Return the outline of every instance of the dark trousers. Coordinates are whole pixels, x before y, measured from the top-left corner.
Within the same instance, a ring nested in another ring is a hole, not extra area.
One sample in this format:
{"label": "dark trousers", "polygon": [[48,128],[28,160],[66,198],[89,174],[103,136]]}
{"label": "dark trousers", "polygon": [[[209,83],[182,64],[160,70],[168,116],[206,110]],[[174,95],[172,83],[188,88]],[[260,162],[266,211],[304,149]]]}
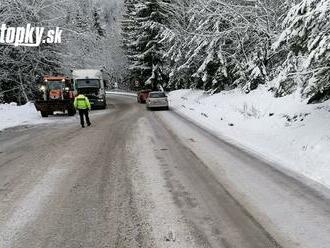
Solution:
{"label": "dark trousers", "polygon": [[86,118],[86,122],[88,126],[91,125],[89,117],[89,110],[87,109],[81,109],[77,110],[79,111],[81,126],[84,126],[85,125],[84,121],[84,117]]}

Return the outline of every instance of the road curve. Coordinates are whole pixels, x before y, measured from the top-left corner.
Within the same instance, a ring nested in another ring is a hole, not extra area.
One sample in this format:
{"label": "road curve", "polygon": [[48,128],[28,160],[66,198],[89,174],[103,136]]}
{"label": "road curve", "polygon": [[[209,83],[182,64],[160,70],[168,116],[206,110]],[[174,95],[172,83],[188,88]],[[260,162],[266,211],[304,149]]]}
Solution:
{"label": "road curve", "polygon": [[[179,130],[164,121],[165,115],[175,115],[168,113],[147,111],[143,105],[136,104],[134,98],[122,96],[110,96],[109,110],[92,117],[92,128],[81,129],[78,123],[51,124],[10,129],[0,133],[0,248],[32,248],[58,247],[65,248],[156,247],[245,247],[250,248],[293,247],[304,247],[303,244],[285,242],[285,238],[280,238],[279,234],[273,235],[272,228],[263,225],[235,195],[197,152],[181,139]],[[282,183],[289,179],[283,175]],[[321,213],[326,213],[325,203]],[[295,189],[296,195],[302,193]],[[191,138],[190,142],[196,142]]]}

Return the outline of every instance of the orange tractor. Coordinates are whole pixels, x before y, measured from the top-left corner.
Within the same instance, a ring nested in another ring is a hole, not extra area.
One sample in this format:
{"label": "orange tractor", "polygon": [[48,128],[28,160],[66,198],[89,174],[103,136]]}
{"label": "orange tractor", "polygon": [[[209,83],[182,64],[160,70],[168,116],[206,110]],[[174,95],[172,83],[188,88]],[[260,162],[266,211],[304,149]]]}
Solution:
{"label": "orange tractor", "polygon": [[61,76],[44,76],[39,86],[39,93],[35,102],[35,106],[37,110],[41,112],[41,117],[47,117],[52,114],[56,111],[67,112],[68,115],[71,116],[75,115],[76,111],[73,105],[74,99],[74,91],[72,82],[69,77]]}

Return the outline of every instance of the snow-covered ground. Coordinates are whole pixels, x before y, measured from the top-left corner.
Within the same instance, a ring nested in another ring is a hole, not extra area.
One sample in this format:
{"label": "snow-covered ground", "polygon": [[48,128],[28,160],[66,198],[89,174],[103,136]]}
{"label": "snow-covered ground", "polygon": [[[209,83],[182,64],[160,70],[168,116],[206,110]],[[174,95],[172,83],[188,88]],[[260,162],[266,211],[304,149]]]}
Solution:
{"label": "snow-covered ground", "polygon": [[268,90],[262,87],[248,94],[243,94],[239,89],[210,96],[202,91],[190,90],[182,90],[171,92],[169,98],[172,110],[189,119],[219,136],[254,153],[280,165],[285,168],[299,173],[324,185],[330,187],[330,108],[330,101],[320,104],[308,105],[297,95],[292,95],[281,98],[274,98]]}
{"label": "snow-covered ground", "polygon": [[[42,124],[46,123],[59,122],[70,122],[77,121],[78,115],[73,117],[69,117],[65,114],[59,113],[54,116],[50,116],[47,118],[42,118],[39,112],[37,112],[33,103],[28,103],[24,105],[18,107],[16,103],[9,104],[0,104],[0,130],[12,127],[26,125]],[[123,95],[132,96],[136,96],[136,93],[131,92],[117,91],[106,91],[107,94]],[[92,111],[91,116],[94,116],[106,113],[110,110],[104,111]]]}
{"label": "snow-covered ground", "polygon": [[[0,104],[0,130],[12,127],[26,125],[31,125],[49,123],[64,123],[74,122],[79,123],[79,116],[77,115],[70,117],[60,112],[54,114],[54,116],[50,116],[47,118],[42,118],[39,111],[37,112],[33,103],[28,103],[24,105],[18,107],[16,103],[9,104]],[[108,113],[110,111],[109,109],[105,111],[103,110],[92,111],[91,116],[96,116],[104,113]]]}
{"label": "snow-covered ground", "polygon": [[47,123],[55,121],[56,120],[52,117],[48,118],[41,118],[40,113],[37,112],[35,108],[33,103],[28,103],[22,106],[17,106],[16,102],[10,104],[0,104],[0,130],[16,126],[36,124]]}

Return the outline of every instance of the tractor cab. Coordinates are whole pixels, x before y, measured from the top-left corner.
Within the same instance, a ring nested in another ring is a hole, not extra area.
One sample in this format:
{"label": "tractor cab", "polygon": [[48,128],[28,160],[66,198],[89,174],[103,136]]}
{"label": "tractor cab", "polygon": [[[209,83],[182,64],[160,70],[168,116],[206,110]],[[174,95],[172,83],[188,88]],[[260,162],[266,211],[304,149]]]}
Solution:
{"label": "tractor cab", "polygon": [[72,82],[69,77],[63,76],[44,76],[39,86],[39,93],[37,99],[35,103],[36,109],[41,112],[42,117],[48,117],[46,116],[51,115],[56,111],[67,112],[69,116],[75,115],[75,110],[73,105],[74,97],[74,90]]}

